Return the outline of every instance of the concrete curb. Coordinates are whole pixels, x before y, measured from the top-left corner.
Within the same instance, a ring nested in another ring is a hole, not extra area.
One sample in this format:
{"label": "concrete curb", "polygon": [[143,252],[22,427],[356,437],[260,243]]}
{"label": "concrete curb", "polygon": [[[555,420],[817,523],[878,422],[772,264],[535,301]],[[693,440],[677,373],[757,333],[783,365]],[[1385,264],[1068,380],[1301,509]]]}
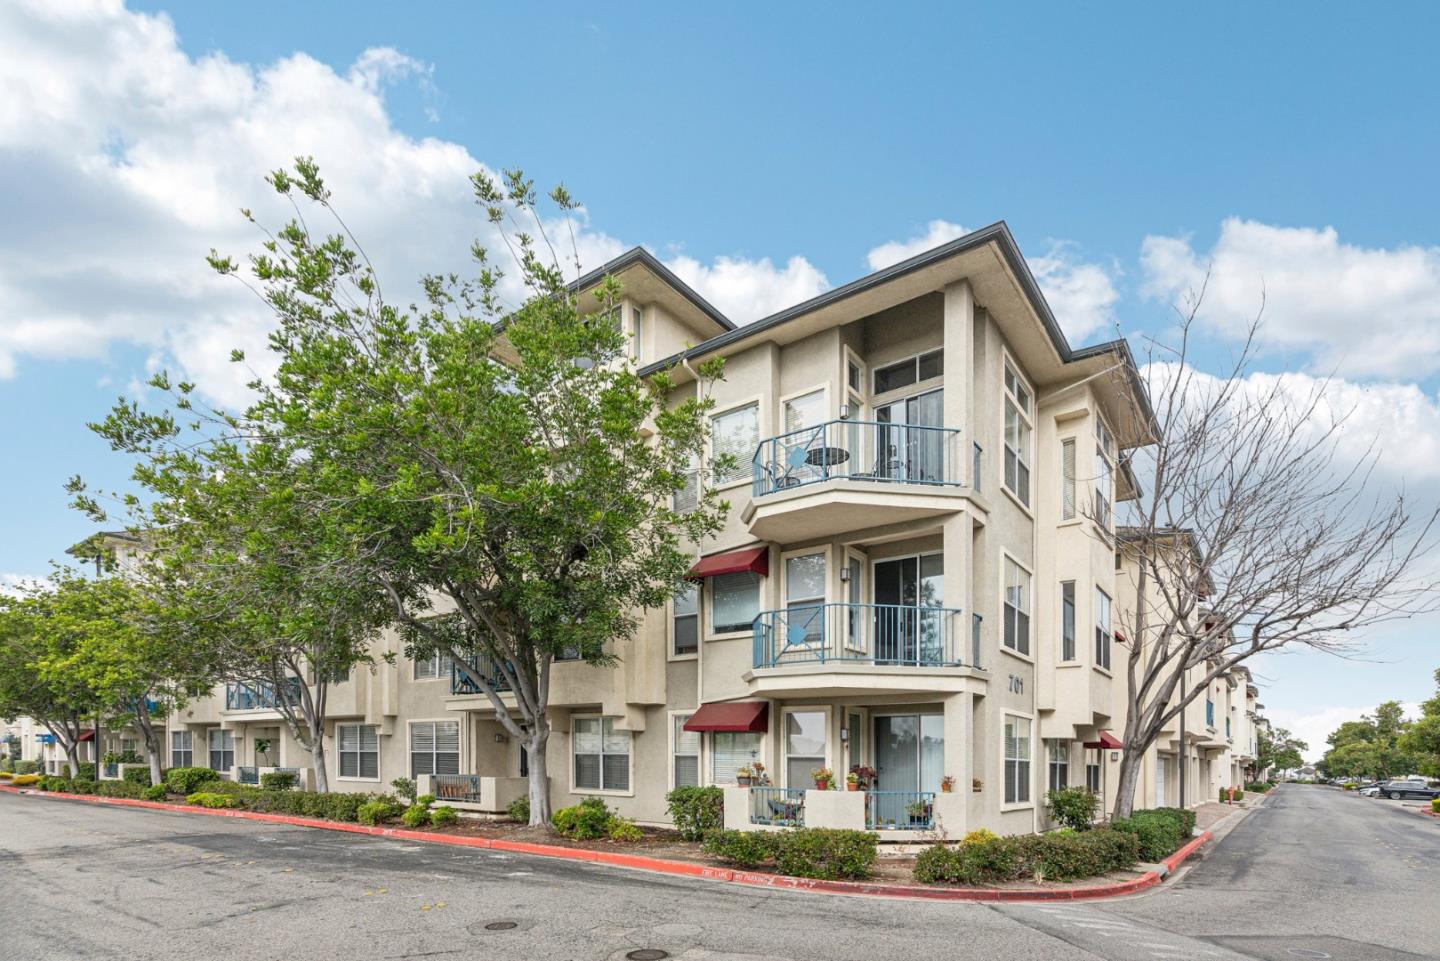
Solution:
{"label": "concrete curb", "polygon": [[934,888],[892,884],[806,879],[628,854],[497,839],[469,837],[398,828],[378,827],[284,815],[226,809],[209,809],[189,805],[131,799],[52,793],[0,784],[0,792],[58,800],[158,810],[186,814],[216,816],[381,837],[549,857],[757,887],[824,893],[934,901],[990,902],[1035,902],[1091,900],[1131,895],[1158,885],[1184,861],[1212,838],[1207,831],[1162,862],[1162,866],[1129,881],[1065,890],[1026,890],[979,888]]}

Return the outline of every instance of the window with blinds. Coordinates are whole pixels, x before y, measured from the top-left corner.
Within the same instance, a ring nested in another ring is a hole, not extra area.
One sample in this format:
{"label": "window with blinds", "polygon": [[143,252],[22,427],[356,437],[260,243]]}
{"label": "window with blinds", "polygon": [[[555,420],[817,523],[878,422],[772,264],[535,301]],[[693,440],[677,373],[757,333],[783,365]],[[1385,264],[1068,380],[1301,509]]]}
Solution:
{"label": "window with blinds", "polygon": [[822,389],[786,400],[784,404],[784,432],[789,432],[821,424],[825,419],[825,391]]}
{"label": "window with blinds", "polygon": [[1005,563],[1004,630],[1003,642],[1006,647],[1028,657],[1030,651],[1029,635],[1030,617],[1030,574],[1007,556]]}
{"label": "window with blinds", "polygon": [[573,785],[576,790],[628,791],[630,786],[629,778],[631,733],[614,729],[612,718],[592,718],[575,718],[572,730]]}
{"label": "window with blinds", "polygon": [[1111,625],[1111,599],[1104,591],[1096,588],[1095,635],[1095,665],[1109,671],[1111,665],[1112,630]]}
{"label": "window with blinds", "polygon": [[674,655],[682,656],[695,654],[698,650],[699,586],[693,583],[687,583],[686,587],[674,597],[672,602],[673,610],[672,642]]}
{"label": "window with blinds", "polygon": [[1063,790],[1069,786],[1068,772],[1070,749],[1070,742],[1065,739],[1048,740],[1048,790],[1053,791]]}
{"label": "window with blinds", "polygon": [[713,732],[711,738],[712,784],[718,785],[736,785],[736,770],[761,759],[761,754],[763,734],[756,732]]}
{"label": "window with blinds", "polygon": [[1030,777],[1031,723],[1030,719],[1014,716],[1006,716],[1004,723],[1005,775],[1004,804],[1030,803]]}
{"label": "window with blinds", "polygon": [[436,653],[427,658],[418,659],[414,662],[413,679],[420,680],[448,679],[451,674],[452,660],[449,656]]}
{"label": "window with blinds", "polygon": [[1062,441],[1062,520],[1069,520],[1074,519],[1076,515],[1076,442],[1073,437]]}
{"label": "window with blinds", "polygon": [[410,758],[411,776],[459,773],[460,741],[459,720],[431,722],[413,722],[410,726]]}
{"label": "window with blinds", "polygon": [[753,572],[737,572],[711,577],[711,602],[712,632],[718,634],[750,631],[755,617],[759,614],[760,576]]}
{"label": "window with blinds", "polygon": [[227,771],[235,765],[234,735],[232,731],[220,729],[211,729],[208,733],[209,761],[210,769],[218,771]]}
{"label": "window with blinds", "polygon": [[[712,461],[715,465],[715,483],[722,484],[748,478],[752,471],[752,463],[759,440],[758,404],[751,404],[722,414],[715,415],[712,419]],[[728,455],[731,460],[729,466],[722,468],[719,461]]]}
{"label": "window with blinds", "polygon": [[677,788],[682,787],[700,787],[701,766],[701,732],[684,731],[684,725],[692,715],[674,715],[673,722],[673,786]]}
{"label": "window with blinds", "polygon": [[341,724],[337,726],[339,773],[341,777],[371,779],[379,779],[378,728],[372,725]]}
{"label": "window with blinds", "polygon": [[1076,606],[1075,581],[1061,582],[1061,624],[1062,634],[1061,657],[1062,661],[1075,661],[1077,657],[1076,642]]}

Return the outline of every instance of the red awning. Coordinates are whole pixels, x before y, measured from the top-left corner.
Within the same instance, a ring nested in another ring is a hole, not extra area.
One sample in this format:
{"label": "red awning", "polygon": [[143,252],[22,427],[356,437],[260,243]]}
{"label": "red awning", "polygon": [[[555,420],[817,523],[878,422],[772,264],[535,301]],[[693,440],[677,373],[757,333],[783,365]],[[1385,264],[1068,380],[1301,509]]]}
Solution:
{"label": "red awning", "polygon": [[745,572],[751,572],[764,576],[768,574],[768,547],[761,546],[742,550],[703,557],[691,568],[688,576],[692,579],[701,579],[718,575]]}
{"label": "red awning", "polygon": [[78,742],[84,742],[93,740],[95,735],[95,729],[86,729],[81,732],[78,738]]}
{"label": "red awning", "polygon": [[1110,732],[1105,730],[1100,730],[1098,740],[1085,742],[1083,746],[1088,749],[1095,749],[1118,750],[1123,748],[1123,743]]}
{"label": "red awning", "polygon": [[768,730],[768,702],[739,702],[735,703],[714,703],[702,705],[682,727],[687,731],[754,732],[764,732]]}

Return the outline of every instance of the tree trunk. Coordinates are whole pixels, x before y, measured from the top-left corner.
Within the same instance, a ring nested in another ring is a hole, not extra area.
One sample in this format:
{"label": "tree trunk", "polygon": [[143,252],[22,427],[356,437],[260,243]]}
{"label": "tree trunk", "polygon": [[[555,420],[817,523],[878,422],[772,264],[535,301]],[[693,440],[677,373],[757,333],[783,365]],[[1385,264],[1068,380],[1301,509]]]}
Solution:
{"label": "tree trunk", "polygon": [[1123,750],[1112,818],[1125,818],[1130,816],[1134,809],[1134,798],[1138,783],[1144,756],[1144,750],[1135,751],[1127,744]]}
{"label": "tree trunk", "polygon": [[311,755],[311,762],[314,778],[315,790],[319,792],[328,792],[328,780],[326,772],[326,759],[323,732],[323,721],[312,721],[308,723],[310,744],[308,745]]}
{"label": "tree trunk", "polygon": [[161,746],[158,735],[141,698],[135,712],[137,725],[143,737],[150,769],[151,786],[162,783],[162,765]]}
{"label": "tree trunk", "polygon": [[552,813],[548,783],[547,747],[550,730],[548,719],[544,714],[532,722],[526,746],[528,756],[528,789],[530,808],[530,826],[549,826]]}
{"label": "tree trunk", "polygon": [[64,745],[71,779],[79,778],[78,744],[76,742],[72,741]]}

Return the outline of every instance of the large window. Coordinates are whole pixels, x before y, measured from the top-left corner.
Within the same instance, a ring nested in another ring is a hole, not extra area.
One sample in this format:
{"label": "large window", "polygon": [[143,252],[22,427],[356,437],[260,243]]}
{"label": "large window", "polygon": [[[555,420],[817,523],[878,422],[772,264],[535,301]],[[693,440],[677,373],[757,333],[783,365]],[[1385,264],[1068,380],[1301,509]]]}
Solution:
{"label": "large window", "polygon": [[1005,416],[1004,437],[1005,449],[1004,484],[1026,507],[1030,505],[1030,478],[1032,422],[1032,397],[1027,388],[1008,362],[1005,366]]}
{"label": "large window", "polygon": [[631,732],[615,729],[613,718],[590,717],[573,719],[572,751],[574,776],[573,790],[629,791],[630,787]]}
{"label": "large window", "polygon": [[783,405],[783,431],[787,433],[807,427],[813,427],[823,423],[826,418],[825,391],[821,389],[786,400]]}
{"label": "large window", "polygon": [[673,788],[700,786],[702,733],[684,730],[684,724],[689,721],[691,714],[673,716],[673,743],[672,747],[673,765]]}
{"label": "large window", "polygon": [[1061,459],[1062,473],[1062,496],[1061,511],[1062,521],[1075,519],[1077,506],[1076,495],[1076,442],[1074,438],[1067,438],[1062,443]]}
{"label": "large window", "polygon": [[1007,715],[1004,722],[1004,753],[1005,769],[1004,804],[1024,804],[1030,802],[1031,728],[1031,720],[1022,717]]}
{"label": "large window", "polygon": [[1047,740],[1048,750],[1048,790],[1052,791],[1063,790],[1069,786],[1069,777],[1068,773],[1070,750],[1070,742],[1065,739]]}
{"label": "large window", "polygon": [[633,330],[630,354],[631,359],[637,362],[641,359],[641,342],[643,331],[643,315],[640,307],[632,307]]}
{"label": "large window", "polygon": [[1095,420],[1096,450],[1095,514],[1097,522],[1108,530],[1112,523],[1113,487],[1113,474],[1115,467],[1115,442],[1109,430],[1101,419],[1097,416]]}
{"label": "large window", "polygon": [[1027,657],[1030,653],[1030,611],[1031,575],[1008,556],[1005,560],[1004,630],[1003,646]]}
{"label": "large window", "polygon": [[690,468],[684,473],[684,486],[672,495],[672,508],[676,513],[684,514],[692,512],[697,508],[701,493],[701,473],[692,460]]}
{"label": "large window", "polygon": [[792,632],[797,628],[804,632],[804,642],[809,646],[823,643],[824,606],[826,590],[826,557],[824,552],[789,557],[785,561],[785,579],[787,618],[787,638],[795,636]]}
{"label": "large window", "polygon": [[736,771],[761,759],[764,735],[756,732],[714,732],[711,736],[712,783],[716,785],[733,785],[737,784]]}
{"label": "large window", "polygon": [[943,372],[943,350],[934,350],[876,369],[874,373],[874,393],[879,394],[909,386],[922,381],[941,376]]}
{"label": "large window", "polygon": [[417,777],[423,774],[459,774],[460,743],[459,720],[432,722],[412,722],[410,726],[410,757],[411,777]]}
{"label": "large window", "polygon": [[233,731],[215,728],[208,731],[209,765],[212,770],[221,771],[227,771],[235,765],[235,751],[234,736]]}
{"label": "large window", "polygon": [[1112,633],[1111,628],[1111,599],[1104,591],[1097,588],[1095,596],[1095,664],[1108,671],[1111,667]]}
{"label": "large window", "polygon": [[714,576],[711,580],[711,632],[718,634],[750,631],[755,617],[759,614],[760,576],[753,572],[739,572]]}
{"label": "large window", "polygon": [[180,767],[188,767],[193,766],[193,737],[192,732],[185,730],[171,732],[171,766]]}
{"label": "large window", "polygon": [[340,724],[337,729],[339,764],[339,776],[343,778],[379,779],[379,753],[378,728],[372,725]]}
{"label": "large window", "polygon": [[1077,657],[1076,642],[1076,586],[1074,581],[1061,582],[1061,661],[1075,661]]}
{"label": "large window", "polygon": [[[750,478],[752,470],[752,463],[759,440],[758,404],[753,403],[712,417],[712,452],[715,465],[715,481],[720,484]],[[721,469],[719,460],[728,454],[733,460],[727,468]]]}
{"label": "large window", "polygon": [[427,658],[418,659],[414,662],[413,675],[415,680],[449,679],[451,672],[452,660],[449,656],[436,653]]}
{"label": "large window", "polygon": [[827,716],[824,711],[792,711],[785,714],[786,788],[807,788],[813,786],[812,771],[825,766],[826,758],[826,728]]}
{"label": "large window", "polygon": [[673,612],[672,631],[673,655],[694,655],[698,649],[698,633],[699,585],[688,581],[686,585],[672,600]]}
{"label": "large window", "polygon": [[1086,760],[1086,790],[1098,796],[1102,794],[1103,780],[1102,766],[1099,760]]}

